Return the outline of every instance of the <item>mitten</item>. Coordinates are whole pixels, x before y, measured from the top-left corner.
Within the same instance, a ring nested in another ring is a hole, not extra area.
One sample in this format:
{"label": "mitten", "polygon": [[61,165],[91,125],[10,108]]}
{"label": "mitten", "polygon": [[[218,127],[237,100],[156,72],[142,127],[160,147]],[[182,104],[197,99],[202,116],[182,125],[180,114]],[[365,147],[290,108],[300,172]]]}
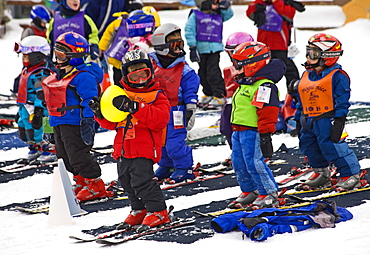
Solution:
{"label": "mitten", "polygon": [[272,157],[273,153],[273,148],[272,144],[271,133],[260,133],[260,146],[263,156],[268,159]]}
{"label": "mitten", "polygon": [[95,96],[89,101],[88,105],[91,109],[96,117],[100,119],[103,119],[104,118],[101,112],[100,107],[100,103],[99,99]]}
{"label": "mitten", "polygon": [[118,109],[122,111],[131,113],[132,114],[136,113],[138,110],[138,102],[130,100],[126,95],[120,95],[122,96],[118,96],[113,99],[113,105]]}
{"label": "mitten", "polygon": [[265,6],[261,4],[257,4],[256,6],[256,10],[253,15],[252,20],[254,21],[254,25],[257,25],[255,26],[259,27],[265,24],[265,14],[264,9],[265,11]]}
{"label": "mitten", "polygon": [[186,127],[187,131],[190,131],[193,127],[195,122],[195,118],[196,104],[187,104],[186,107],[186,112],[185,116],[186,120]]}
{"label": "mitten", "polygon": [[80,134],[82,139],[86,145],[93,145],[95,132],[95,120],[92,118],[82,118],[80,122]]}
{"label": "mitten", "polygon": [[100,54],[98,45],[96,44],[91,44],[90,47],[90,56],[92,60],[94,60],[98,58]]}
{"label": "mitten", "polygon": [[342,116],[344,117],[338,117],[334,118],[334,123],[331,130],[331,141],[335,143],[337,143],[340,141],[345,124],[346,118],[346,116]]}
{"label": "mitten", "polygon": [[295,8],[298,12],[302,12],[305,11],[305,7],[302,3],[292,0],[286,0],[285,2],[286,4],[291,6]]}
{"label": "mitten", "polygon": [[221,10],[225,10],[229,8],[231,5],[231,1],[229,0],[223,0],[225,1],[220,1],[219,5],[219,9]]}
{"label": "mitten", "polygon": [[199,64],[200,60],[200,56],[198,51],[196,47],[197,46],[191,46],[190,49],[190,58],[191,62],[198,62]]}
{"label": "mitten", "polygon": [[34,115],[32,121],[32,128],[35,129],[40,129],[42,126],[43,120],[43,116],[44,108],[40,107],[35,107],[34,111]]}

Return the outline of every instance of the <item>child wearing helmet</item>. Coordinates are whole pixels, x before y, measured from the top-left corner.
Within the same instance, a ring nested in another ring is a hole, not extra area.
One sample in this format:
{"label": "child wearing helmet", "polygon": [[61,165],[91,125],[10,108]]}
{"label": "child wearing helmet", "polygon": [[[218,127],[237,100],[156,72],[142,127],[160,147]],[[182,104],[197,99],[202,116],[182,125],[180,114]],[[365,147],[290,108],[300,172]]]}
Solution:
{"label": "child wearing helmet", "polygon": [[236,82],[240,85],[232,97],[232,104],[231,123],[233,132],[232,135],[232,163],[242,192],[240,198],[228,205],[231,208],[249,207],[250,203],[253,209],[275,206],[279,204],[277,193],[277,185],[270,169],[265,162],[264,154],[272,155],[273,151],[271,140],[271,134],[275,132],[275,127],[278,116],[279,106],[278,90],[276,84],[284,75],[286,68],[284,62],[279,59],[271,59],[271,53],[269,49],[265,44],[257,42],[245,42],[236,47],[232,56],[234,66],[237,71],[235,78]]}
{"label": "child wearing helmet", "polygon": [[[220,133],[225,135],[227,142],[232,150],[232,142],[231,138],[232,130],[230,119],[232,104],[231,106],[232,97],[239,85],[234,79],[234,77],[237,73],[235,67],[232,65],[223,69],[223,74],[225,85],[226,92],[225,97],[225,103],[222,108],[220,122]],[[254,41],[253,37],[249,34],[245,32],[236,32],[231,34],[226,41],[224,49],[226,53],[227,53],[232,63],[232,54],[234,49],[240,44],[245,42]]]}
{"label": "child wearing helmet", "polygon": [[46,7],[43,5],[33,5],[30,13],[30,17],[32,20],[31,25],[25,25],[21,24],[21,25],[24,29],[21,36],[21,40],[26,37],[30,35],[35,35],[40,36],[46,38],[46,24],[48,24],[52,17],[51,11]]}
{"label": "child wearing helmet", "polygon": [[28,144],[29,150],[27,157],[17,162],[23,164],[32,163],[43,154],[44,157],[52,154],[49,152],[42,153],[41,147],[47,145],[43,140],[43,116],[49,116],[42,100],[39,96],[42,91],[41,82],[53,72],[47,67],[46,58],[50,53],[50,47],[47,41],[44,37],[33,35],[31,35],[24,38],[20,43],[15,43],[15,51],[18,53],[22,53],[23,69],[21,73],[18,86],[17,103],[19,107],[17,114],[18,134],[19,138]]}
{"label": "child wearing helmet", "polygon": [[62,158],[67,170],[73,174],[73,178],[76,182],[75,189],[76,198],[80,201],[84,201],[108,196],[107,194],[104,183],[101,179],[101,169],[90,153],[94,141],[95,127],[94,115],[88,104],[91,99],[98,96],[98,86],[102,79],[102,69],[95,63],[85,63],[85,60],[89,53],[89,45],[86,39],[82,36],[73,32],[68,32],[60,35],[55,41],[54,54],[56,58],[56,67],[60,70],[55,74],[51,75],[44,80],[42,84],[45,100],[50,117],[50,124],[54,129],[54,133],[57,150],[57,157]]}
{"label": "child wearing helmet", "polygon": [[81,9],[80,0],[57,0],[60,5],[60,10],[55,12],[54,16],[51,20],[48,27],[46,34],[49,42],[52,48],[54,47],[57,38],[62,34],[66,32],[74,32],[79,34],[86,38],[90,46],[90,56],[92,60],[94,60],[99,57],[99,49],[98,44],[99,40],[98,35],[98,30],[93,20],[83,12],[85,11]]}
{"label": "child wearing helmet", "polygon": [[[127,52],[122,60],[122,69],[123,77],[119,85],[113,85],[107,88],[103,94],[100,101],[96,98],[90,102],[90,106],[96,114],[95,118],[103,128],[116,131],[112,155],[117,161],[118,181],[127,193],[131,203],[131,212],[123,222],[116,228],[121,229],[128,229],[138,225],[137,231],[140,232],[152,227],[170,222],[162,192],[158,184],[153,178],[153,164],[158,163],[161,158],[162,133],[169,120],[170,104],[164,93],[160,88],[159,82],[153,79],[154,71],[152,63],[148,55],[139,49]],[[111,115],[111,111],[116,114]]]}
{"label": "child wearing helmet", "polygon": [[169,178],[171,182],[178,182],[194,178],[193,170],[193,160],[192,149],[186,145],[186,140],[187,134],[193,127],[195,120],[195,113],[198,95],[197,95],[200,81],[199,77],[193,69],[189,66],[185,60],[184,44],[179,26],[171,23],[167,23],[158,27],[153,34],[152,41],[155,51],[150,54],[154,64],[154,75],[160,82],[161,87],[165,92],[171,104],[170,115],[170,120],[167,125],[165,145],[162,150],[162,157],[158,168],[155,173],[156,179],[161,180]]}
{"label": "child wearing helmet", "polygon": [[306,69],[301,78],[297,86],[299,104],[294,118],[297,122],[297,127],[300,131],[299,142],[300,148],[303,154],[307,156],[309,164],[313,167],[314,173],[301,187],[306,189],[325,187],[331,187],[329,165],[331,161],[337,167],[336,171],[340,174],[339,182],[333,186],[339,190],[348,190],[361,186],[359,175],[360,167],[357,157],[342,138],[342,134],[350,105],[349,101],[350,95],[350,79],[348,75],[337,62],[343,52],[341,42],[335,37],[331,35],[323,33],[318,33],[309,38],[306,48],[306,61],[304,65]]}
{"label": "child wearing helmet", "polygon": [[234,14],[231,5],[231,1],[227,0],[222,1],[216,0],[196,0],[195,2],[198,8],[191,11],[185,26],[185,37],[190,50],[190,60],[199,64],[198,74],[201,82],[203,94],[199,102],[199,106],[205,109],[221,109],[224,102],[225,90],[225,86],[219,65],[220,58],[220,54],[223,50],[222,36],[223,26],[223,22],[224,22],[232,18]]}

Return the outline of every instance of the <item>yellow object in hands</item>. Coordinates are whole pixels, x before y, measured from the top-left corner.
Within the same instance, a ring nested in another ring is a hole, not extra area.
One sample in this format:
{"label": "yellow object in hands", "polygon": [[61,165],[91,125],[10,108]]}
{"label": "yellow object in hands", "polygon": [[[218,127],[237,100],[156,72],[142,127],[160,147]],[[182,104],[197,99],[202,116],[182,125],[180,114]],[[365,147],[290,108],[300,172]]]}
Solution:
{"label": "yellow object in hands", "polygon": [[127,95],[124,90],[120,87],[116,85],[111,85],[104,91],[100,100],[100,106],[101,112],[104,118],[111,122],[120,122],[126,119],[126,118],[129,114],[129,112],[124,112],[116,108],[113,104],[113,99],[118,96],[124,95],[128,96]]}

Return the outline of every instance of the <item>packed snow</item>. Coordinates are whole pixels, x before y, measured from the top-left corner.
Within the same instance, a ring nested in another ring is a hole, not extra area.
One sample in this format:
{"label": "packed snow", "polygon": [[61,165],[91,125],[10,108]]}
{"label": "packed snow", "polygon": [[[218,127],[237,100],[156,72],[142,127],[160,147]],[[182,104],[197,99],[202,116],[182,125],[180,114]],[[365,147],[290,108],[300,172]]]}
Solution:
{"label": "packed snow", "polygon": [[[369,239],[370,235],[370,204],[368,200],[365,204],[348,209],[355,216],[352,220],[338,224],[334,229],[312,229],[298,233],[277,235],[262,243],[253,243],[249,239],[243,240],[241,232],[237,231],[224,234],[216,234],[211,238],[203,239],[188,245],[175,243],[138,240],[117,246],[103,247],[95,243],[76,244],[67,237],[72,234],[78,234],[83,229],[90,229],[105,225],[112,225],[123,220],[129,212],[129,207],[89,214],[81,217],[73,218],[73,224],[60,226],[50,225],[46,214],[29,215],[11,211],[0,211],[0,225],[1,231],[0,254],[9,255],[34,254],[100,254],[108,252],[117,252],[141,254],[164,254],[168,253],[185,254],[228,254],[232,253],[285,254],[346,254],[368,254],[370,249]],[[324,27],[338,27],[324,32],[334,35],[343,42],[344,53],[339,62],[350,75],[352,83],[352,92],[351,101],[369,102],[369,87],[365,82],[370,54],[366,47],[370,40],[370,20],[362,19],[343,25],[343,19],[338,19],[338,7],[326,8],[327,12],[316,17],[315,6],[307,6],[307,12],[296,14],[296,27],[307,27],[316,23]],[[18,202],[24,202],[50,195],[53,175],[49,174],[37,174],[31,177],[0,184],[0,206]],[[1,94],[8,94],[13,85],[13,80],[19,73],[22,67],[21,60],[13,50],[14,41],[19,41],[21,33],[20,23],[30,23],[29,19],[11,20],[7,27],[7,33],[0,41],[0,68]],[[175,211],[187,208],[191,205],[203,204],[237,196],[240,192],[238,186],[167,200],[167,205],[174,205]],[[235,16],[224,24],[224,39],[233,32],[242,31],[248,32],[256,38],[257,31],[252,22],[245,15],[246,6],[232,6]],[[231,152],[227,145],[213,147],[202,147],[193,151],[195,162],[212,163],[228,157]],[[309,37],[319,31],[296,30],[296,44],[301,52],[294,60],[301,74],[303,70],[302,64],[305,60],[304,52],[306,43]],[[184,28],[188,10],[159,12],[162,23],[175,23]],[[365,136],[369,136],[368,121],[345,126],[350,138]],[[284,134],[272,136],[275,150],[284,142],[289,147],[298,146],[298,139]],[[27,153],[26,147],[0,152],[0,161],[18,158]],[[102,178],[106,182],[117,178],[116,163],[102,165]],[[107,146],[113,142],[114,132],[97,133],[95,147]],[[196,120],[196,128],[212,125],[215,118],[201,118]],[[226,54],[222,54],[220,66],[225,67],[231,64]],[[363,159],[360,163],[363,168],[370,167],[370,159]],[[285,80],[279,83],[283,100],[285,93]],[[197,70],[197,65],[189,61],[190,65]]]}

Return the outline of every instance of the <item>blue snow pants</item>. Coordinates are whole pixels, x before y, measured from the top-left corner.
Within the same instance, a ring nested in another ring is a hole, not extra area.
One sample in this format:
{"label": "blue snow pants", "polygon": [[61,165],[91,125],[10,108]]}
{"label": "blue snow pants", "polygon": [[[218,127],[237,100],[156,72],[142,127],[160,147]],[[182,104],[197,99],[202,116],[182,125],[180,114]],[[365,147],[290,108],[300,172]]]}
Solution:
{"label": "blue snow pants", "polygon": [[248,129],[250,130],[238,131],[234,131],[232,135],[232,142],[233,146],[232,151],[232,161],[238,182],[242,192],[249,192],[257,189],[260,195],[266,195],[277,191],[278,186],[274,179],[274,178],[270,169],[266,164],[260,148],[260,138],[259,134],[256,130]]}
{"label": "blue snow pants", "polygon": [[162,156],[160,162],[157,164],[160,166],[173,167],[176,169],[191,169],[193,165],[193,161],[192,148],[188,147],[186,144],[187,131],[185,126],[182,128],[176,129],[174,128],[173,111],[179,110],[183,111],[184,121],[185,125],[185,116],[186,110],[184,105],[180,106],[171,107],[170,120],[167,126],[166,140],[166,144],[162,149]]}
{"label": "blue snow pants", "polygon": [[323,168],[329,166],[330,161],[337,167],[337,171],[339,172],[341,177],[351,176],[360,172],[360,166],[357,157],[344,140],[337,143],[332,143],[330,136],[332,125],[332,118],[324,118],[317,120],[312,123],[313,118],[306,118],[306,127],[302,127],[299,145],[302,153],[308,157],[309,164],[314,168]]}

